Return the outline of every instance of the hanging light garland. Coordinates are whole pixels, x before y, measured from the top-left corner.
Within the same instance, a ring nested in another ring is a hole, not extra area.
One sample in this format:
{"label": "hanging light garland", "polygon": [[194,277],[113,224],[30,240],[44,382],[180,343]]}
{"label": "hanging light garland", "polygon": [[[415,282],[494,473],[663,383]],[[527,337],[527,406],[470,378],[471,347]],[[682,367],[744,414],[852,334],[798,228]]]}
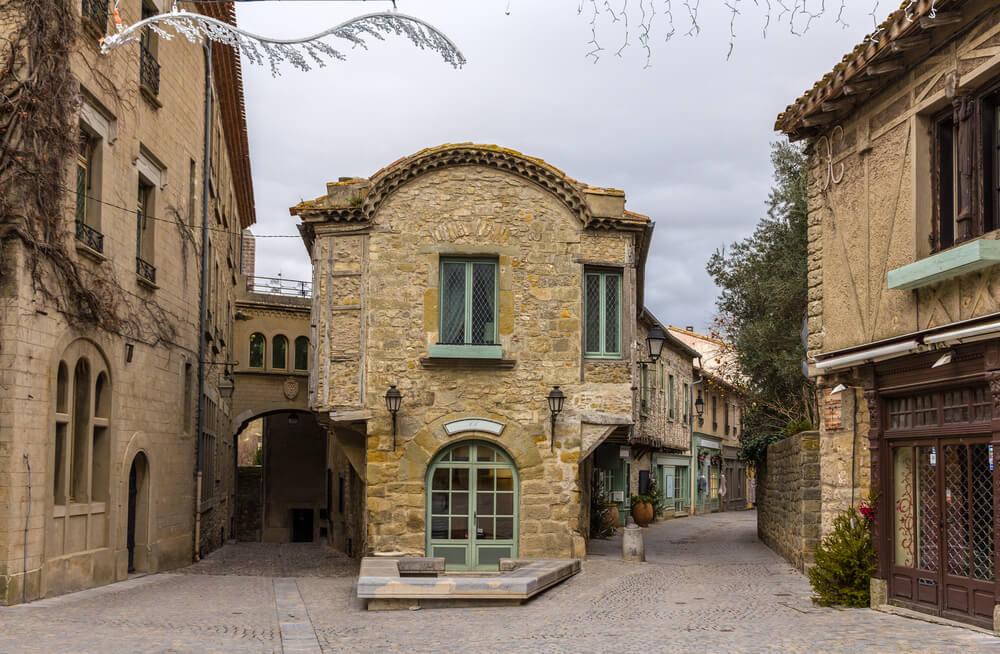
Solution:
{"label": "hanging light garland", "polygon": [[101,39],[101,53],[106,54],[120,47],[140,40],[141,31],[147,28],[168,41],[175,35],[164,30],[169,28],[185,37],[194,44],[206,39],[228,45],[243,53],[250,62],[257,65],[269,65],[273,76],[280,75],[279,64],[286,62],[303,71],[310,71],[313,63],[324,68],[327,59],[346,60],[346,55],[321,39],[331,36],[346,40],[354,47],[367,48],[367,37],[385,41],[385,35],[404,36],[419,48],[436,52],[448,63],[457,68],[465,64],[466,59],[454,43],[435,27],[420,19],[397,12],[377,12],[356,17],[314,35],[296,39],[277,39],[252,33],[218,19],[181,9],[174,4],[170,12],[151,16],[129,26],[122,25],[116,0],[113,14],[117,32]]}

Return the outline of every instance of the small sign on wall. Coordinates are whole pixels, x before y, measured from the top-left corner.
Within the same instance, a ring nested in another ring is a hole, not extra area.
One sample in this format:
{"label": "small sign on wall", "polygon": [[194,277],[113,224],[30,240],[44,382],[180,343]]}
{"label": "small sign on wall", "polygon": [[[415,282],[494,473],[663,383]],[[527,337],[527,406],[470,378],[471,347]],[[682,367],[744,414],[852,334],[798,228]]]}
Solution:
{"label": "small sign on wall", "polygon": [[619,454],[620,458],[625,459],[631,458],[630,457],[630,447],[620,447],[620,451]]}
{"label": "small sign on wall", "polygon": [[827,430],[838,430],[843,429],[843,394],[847,391],[833,394],[830,389],[826,389],[824,393],[823,411],[824,427]]}
{"label": "small sign on wall", "polygon": [[611,492],[611,498],[612,502],[624,502],[624,491],[618,490]]}

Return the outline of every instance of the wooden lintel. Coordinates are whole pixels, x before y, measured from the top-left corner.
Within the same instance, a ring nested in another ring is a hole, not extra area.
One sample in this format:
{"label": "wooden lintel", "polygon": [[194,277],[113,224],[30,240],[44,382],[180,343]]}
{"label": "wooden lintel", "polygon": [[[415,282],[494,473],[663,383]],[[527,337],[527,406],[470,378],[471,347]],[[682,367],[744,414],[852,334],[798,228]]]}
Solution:
{"label": "wooden lintel", "polygon": [[891,52],[898,53],[914,49],[928,46],[931,42],[931,37],[928,33],[914,36],[898,38],[890,43]]}
{"label": "wooden lintel", "polygon": [[802,124],[803,126],[808,127],[827,125],[835,121],[837,117],[836,114],[831,112],[832,113],[823,113],[814,115],[803,119]]}
{"label": "wooden lintel", "polygon": [[905,67],[901,59],[891,59],[871,64],[865,68],[867,76],[877,76],[895,73],[902,71]]}
{"label": "wooden lintel", "polygon": [[957,11],[949,12],[944,12],[938,11],[933,19],[928,16],[921,17],[919,26],[923,29],[929,29],[951,25],[959,23],[963,20],[961,13]]}

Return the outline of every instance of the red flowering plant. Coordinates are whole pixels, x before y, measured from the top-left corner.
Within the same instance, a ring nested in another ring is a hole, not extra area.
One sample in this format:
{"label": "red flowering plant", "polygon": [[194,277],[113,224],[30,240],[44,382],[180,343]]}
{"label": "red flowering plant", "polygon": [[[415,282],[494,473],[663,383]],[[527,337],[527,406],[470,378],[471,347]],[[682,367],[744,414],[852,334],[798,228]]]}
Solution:
{"label": "red flowering plant", "polygon": [[869,522],[873,522],[875,514],[874,512],[874,508],[871,504],[864,500],[858,507],[859,513],[866,518]]}

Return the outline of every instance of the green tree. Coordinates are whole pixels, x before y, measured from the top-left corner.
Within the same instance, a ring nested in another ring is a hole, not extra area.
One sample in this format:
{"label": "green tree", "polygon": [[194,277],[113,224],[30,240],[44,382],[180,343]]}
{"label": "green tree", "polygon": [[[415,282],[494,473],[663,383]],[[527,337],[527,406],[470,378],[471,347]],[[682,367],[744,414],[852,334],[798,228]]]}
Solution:
{"label": "green tree", "polygon": [[732,345],[732,357],[724,358],[720,374],[740,387],[747,403],[740,435],[744,459],[761,461],[769,443],[815,424],[817,413],[814,384],[803,375],[801,364],[805,357],[801,334],[807,309],[807,241],[808,195],[807,159],[802,146],[785,142],[773,143],[771,157],[774,181],[767,204],[767,216],[761,219],[753,234],[742,241],[716,251],[709,260],[706,269],[721,291],[716,301],[716,326],[719,337]]}

